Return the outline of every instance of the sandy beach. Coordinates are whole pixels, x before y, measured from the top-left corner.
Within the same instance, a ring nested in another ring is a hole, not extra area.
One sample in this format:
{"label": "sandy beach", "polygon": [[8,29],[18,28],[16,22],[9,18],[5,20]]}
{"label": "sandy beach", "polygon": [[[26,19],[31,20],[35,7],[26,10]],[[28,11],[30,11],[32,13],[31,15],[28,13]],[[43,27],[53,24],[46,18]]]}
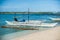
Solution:
{"label": "sandy beach", "polygon": [[38,31],[38,32],[27,35],[20,37],[18,37],[11,40],[60,40],[60,27],[56,27],[51,29],[43,31]]}

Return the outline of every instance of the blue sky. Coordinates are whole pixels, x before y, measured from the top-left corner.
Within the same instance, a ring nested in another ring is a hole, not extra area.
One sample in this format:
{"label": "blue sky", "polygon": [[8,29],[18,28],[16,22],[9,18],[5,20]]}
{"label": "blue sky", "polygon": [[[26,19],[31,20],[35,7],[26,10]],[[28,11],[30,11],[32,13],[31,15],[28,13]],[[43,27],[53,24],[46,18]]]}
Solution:
{"label": "blue sky", "polygon": [[35,12],[58,12],[59,11],[60,13],[60,0],[0,0],[0,12],[22,12],[27,11],[28,8],[30,8],[30,11]]}

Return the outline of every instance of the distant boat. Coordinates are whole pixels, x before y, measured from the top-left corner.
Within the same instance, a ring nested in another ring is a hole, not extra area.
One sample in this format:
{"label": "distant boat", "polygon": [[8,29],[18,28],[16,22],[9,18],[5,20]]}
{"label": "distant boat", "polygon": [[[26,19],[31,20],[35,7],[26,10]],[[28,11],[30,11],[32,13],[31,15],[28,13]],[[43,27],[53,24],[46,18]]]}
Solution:
{"label": "distant boat", "polygon": [[58,22],[60,22],[60,18],[54,18],[50,17],[51,20]]}

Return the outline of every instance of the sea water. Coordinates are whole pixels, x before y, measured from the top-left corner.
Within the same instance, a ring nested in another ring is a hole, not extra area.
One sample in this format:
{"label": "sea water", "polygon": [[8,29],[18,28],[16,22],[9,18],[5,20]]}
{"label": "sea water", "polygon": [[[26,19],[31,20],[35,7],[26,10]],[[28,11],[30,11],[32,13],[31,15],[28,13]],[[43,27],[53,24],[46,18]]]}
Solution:
{"label": "sea water", "polygon": [[[22,19],[28,20],[28,14],[15,14],[17,15],[13,14],[0,14],[0,35],[10,34],[11,33],[24,31],[25,30],[20,30],[7,28],[1,28],[1,26],[6,24],[5,20],[6,22],[6,20],[10,21],[14,21],[14,16],[16,16],[18,20],[19,21],[24,20]],[[45,22],[50,22],[52,21],[48,18],[51,17],[60,17],[60,16],[56,15],[49,14],[51,15],[47,14],[29,14],[29,20],[48,20]]]}

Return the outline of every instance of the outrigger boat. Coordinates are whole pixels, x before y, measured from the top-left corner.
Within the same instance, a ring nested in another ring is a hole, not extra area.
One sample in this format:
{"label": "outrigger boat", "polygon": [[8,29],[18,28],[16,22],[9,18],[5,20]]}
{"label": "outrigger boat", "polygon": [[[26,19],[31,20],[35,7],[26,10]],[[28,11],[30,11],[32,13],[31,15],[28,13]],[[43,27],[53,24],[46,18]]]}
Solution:
{"label": "outrigger boat", "polygon": [[[33,29],[36,29],[34,27],[55,27],[58,24],[55,22],[55,23],[44,23],[45,21],[40,21],[40,20],[29,20],[29,12],[28,12],[28,20],[24,20],[24,19],[22,21],[18,21],[16,17],[16,13],[14,18],[14,21],[5,21],[6,22],[6,27],[14,27],[14,28],[19,28],[19,27],[22,27],[25,28],[26,26],[30,28],[26,28],[26,29],[29,29],[30,30],[31,28],[30,27],[32,27]],[[30,10],[28,9],[28,11]],[[24,27],[23,26],[24,26]]]}

